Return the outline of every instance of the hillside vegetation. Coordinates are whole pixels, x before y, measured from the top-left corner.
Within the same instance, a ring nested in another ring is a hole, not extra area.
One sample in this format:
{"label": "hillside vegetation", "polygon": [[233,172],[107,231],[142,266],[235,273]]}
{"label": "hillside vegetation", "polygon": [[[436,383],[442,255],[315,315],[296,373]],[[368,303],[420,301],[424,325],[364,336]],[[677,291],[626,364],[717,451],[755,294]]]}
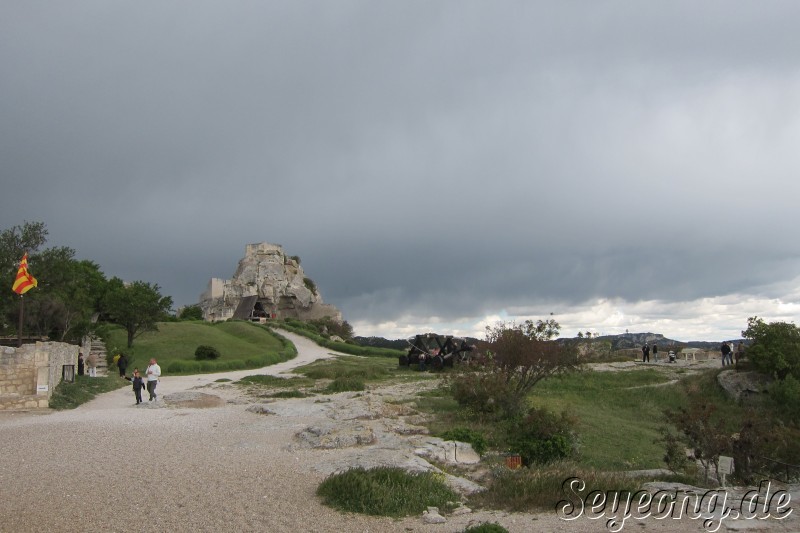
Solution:
{"label": "hillside vegetation", "polygon": [[[247,322],[233,322],[211,323],[199,321],[159,322],[157,331],[146,332],[136,339],[136,344],[131,348],[126,348],[126,331],[120,327],[110,327],[101,332],[110,357],[124,350],[129,360],[129,371],[135,367],[144,368],[152,357],[156,358],[165,373],[174,374],[186,374],[258,368],[288,360],[297,355],[293,345],[267,328]],[[215,347],[221,355],[219,359],[211,361],[195,361],[195,350],[201,345]]]}

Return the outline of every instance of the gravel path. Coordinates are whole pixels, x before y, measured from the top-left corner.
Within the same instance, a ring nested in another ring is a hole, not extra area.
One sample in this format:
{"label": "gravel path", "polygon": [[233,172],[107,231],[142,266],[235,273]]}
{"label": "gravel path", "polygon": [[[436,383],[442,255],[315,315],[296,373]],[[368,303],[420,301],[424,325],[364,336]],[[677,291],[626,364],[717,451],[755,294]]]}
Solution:
{"label": "gravel path", "polygon": [[[471,524],[496,521],[512,532],[543,531],[608,531],[603,520],[580,519],[570,522],[559,520],[554,513],[528,514],[485,512],[448,518],[447,524],[424,525],[418,516],[397,520],[339,513],[320,504],[314,494],[324,475],[314,468],[315,461],[330,460],[339,450],[304,450],[290,445],[296,432],[321,418],[319,409],[285,409],[286,414],[266,416],[249,412],[236,387],[213,384],[219,378],[235,379],[258,373],[275,375],[320,358],[336,355],[299,336],[286,335],[298,348],[298,358],[264,369],[195,376],[165,376],[158,389],[160,399],[196,388],[228,400],[223,406],[202,409],[167,407],[162,400],[137,407],[129,387],[103,395],[75,410],[45,413],[0,413],[0,532],[90,531],[131,531],[396,532],[416,531],[459,532]],[[651,521],[626,523],[628,530],[681,531],[703,531],[701,521]],[[777,531],[799,531],[798,522],[779,524],[770,521]],[[314,399],[285,400],[287,405],[314,406]]]}

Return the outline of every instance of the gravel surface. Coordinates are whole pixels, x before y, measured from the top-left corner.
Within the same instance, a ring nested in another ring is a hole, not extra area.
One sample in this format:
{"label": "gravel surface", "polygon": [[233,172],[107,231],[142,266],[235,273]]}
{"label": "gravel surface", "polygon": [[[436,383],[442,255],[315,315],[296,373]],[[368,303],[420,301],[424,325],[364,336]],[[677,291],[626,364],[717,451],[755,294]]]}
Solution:
{"label": "gravel surface", "polygon": [[[278,415],[252,413],[236,387],[212,384],[221,377],[235,379],[258,373],[275,375],[317,359],[336,355],[301,337],[285,333],[298,349],[298,358],[265,369],[196,376],[164,376],[158,387],[159,401],[136,406],[130,387],[107,393],[74,410],[44,413],[1,413],[0,422],[0,532],[91,531],[140,531],[393,532],[420,531],[457,532],[477,523],[496,522],[513,532],[542,531],[608,531],[604,520],[581,519],[566,523],[553,513],[527,514],[484,512],[448,517],[446,524],[423,524],[419,516],[398,520],[340,513],[320,504],[314,492],[325,475],[315,468],[315,461],[331,459],[338,451],[305,450],[292,445],[294,435],[309,424],[318,422],[326,415],[310,401],[281,400],[281,405],[309,405],[309,409],[282,409]],[[703,531],[702,520],[627,521],[625,530],[680,531]],[[760,521],[742,530],[800,531],[796,512],[789,522]],[[205,402],[206,408],[185,407],[203,395],[186,394],[190,389],[222,397],[226,403]]]}

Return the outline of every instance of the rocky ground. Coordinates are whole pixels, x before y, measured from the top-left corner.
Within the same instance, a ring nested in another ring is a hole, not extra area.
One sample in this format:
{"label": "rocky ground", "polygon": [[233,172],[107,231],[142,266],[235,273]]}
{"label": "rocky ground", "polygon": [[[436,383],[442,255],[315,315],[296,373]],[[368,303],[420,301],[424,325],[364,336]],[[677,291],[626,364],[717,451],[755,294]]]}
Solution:
{"label": "rocky ground", "polygon": [[[553,512],[531,514],[460,510],[457,515],[446,515],[444,523],[428,524],[421,515],[400,520],[339,513],[320,504],[314,490],[328,474],[354,466],[392,465],[414,470],[428,470],[456,462],[480,481],[478,459],[468,446],[442,442],[425,434],[422,422],[409,400],[424,383],[385,386],[362,393],[343,393],[319,397],[274,400],[256,397],[240,387],[215,381],[223,377],[234,380],[256,373],[277,375],[332,353],[300,337],[287,334],[298,347],[298,358],[266,369],[197,376],[164,377],[159,386],[160,400],[137,407],[129,387],[108,393],[71,412],[0,414],[0,531],[303,531],[419,531],[458,532],[478,523],[497,522],[513,532],[544,531],[609,531],[607,520],[581,517],[565,522]],[[629,530],[678,531],[709,531],[720,525],[719,519],[708,524],[685,517],[679,519],[629,519],[622,525]],[[718,530],[775,531],[800,531],[798,512],[783,520],[724,520]],[[448,482],[464,494],[480,487],[465,477],[447,476]],[[611,363],[606,370],[623,370],[634,363]],[[800,499],[799,490],[791,491],[792,504]],[[744,493],[730,490],[731,499]]]}

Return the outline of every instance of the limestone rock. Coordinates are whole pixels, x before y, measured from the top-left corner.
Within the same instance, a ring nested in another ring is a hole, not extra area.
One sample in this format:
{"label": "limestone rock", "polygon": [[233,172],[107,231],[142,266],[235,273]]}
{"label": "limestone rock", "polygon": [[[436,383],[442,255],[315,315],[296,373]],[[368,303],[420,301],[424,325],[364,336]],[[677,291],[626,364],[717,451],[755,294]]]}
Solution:
{"label": "limestone rock", "polygon": [[438,462],[449,464],[475,464],[480,461],[480,457],[472,448],[470,444],[456,441],[445,441],[439,438],[433,437],[427,437],[420,440],[415,451],[417,455],[434,460]]}
{"label": "limestone rock", "polygon": [[428,507],[427,511],[423,511],[422,519],[423,523],[428,524],[436,524],[445,523],[446,519],[442,516],[441,516],[437,507]]}
{"label": "limestone rock", "polygon": [[264,405],[256,404],[257,405],[252,405],[247,408],[246,411],[258,414],[270,415],[275,413]]}
{"label": "limestone rock", "polygon": [[753,396],[757,396],[767,391],[771,379],[767,376],[754,372],[739,372],[732,370],[726,370],[718,374],[717,381],[727,394],[737,401],[746,400]]}
{"label": "limestone rock", "polygon": [[359,425],[352,426],[344,425],[329,424],[325,425],[309,426],[295,436],[303,446],[318,449],[336,449],[371,444],[375,442],[375,435],[373,431],[370,427]]}
{"label": "limestone rock", "polygon": [[218,321],[232,318],[256,320],[266,320],[272,318],[294,318],[310,320],[328,317],[338,322],[342,321],[342,314],[336,307],[324,303],[320,294],[314,283],[307,278],[297,258],[287,256],[280,245],[263,242],[246,245],[245,255],[240,261],[232,279],[211,278],[208,288],[200,297],[200,305],[205,320]]}

